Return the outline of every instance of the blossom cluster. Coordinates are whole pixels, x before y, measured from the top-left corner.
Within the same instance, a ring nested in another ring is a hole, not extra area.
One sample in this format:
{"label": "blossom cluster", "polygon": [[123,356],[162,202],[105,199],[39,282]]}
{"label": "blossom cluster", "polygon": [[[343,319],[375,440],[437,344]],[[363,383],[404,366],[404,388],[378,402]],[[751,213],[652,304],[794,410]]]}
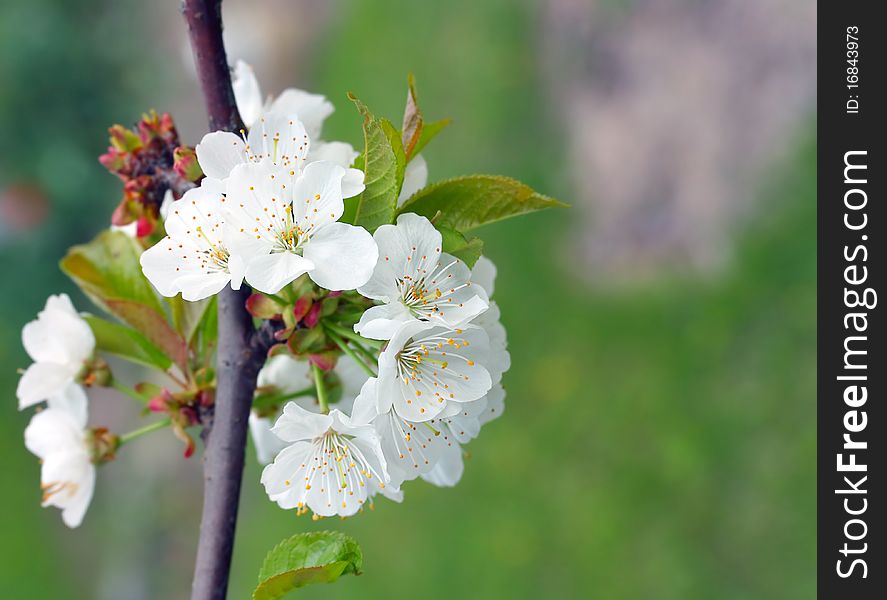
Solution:
{"label": "blossom cluster", "polygon": [[[371,183],[368,160],[346,142],[322,140],[323,123],[334,107],[324,96],[293,89],[266,100],[250,67],[241,61],[233,67],[235,97],[246,128],[242,133],[212,132],[192,150],[180,145],[171,119],[152,115],[135,131],[112,129],[112,147],[100,160],[133,188],[113,217],[114,225],[148,219],[150,226],[136,228],[140,244],[116,231],[100,237],[86,250],[74,248],[62,265],[84,292],[118,322],[76,312],[67,295],[52,296],[37,319],[23,329],[23,343],[34,363],[23,372],[17,391],[20,409],[43,404],[25,431],[26,447],[42,460],[43,503],[61,508],[65,524],[79,526],[92,496],[97,465],[112,459],[120,446],[145,433],[168,427],[185,442],[187,457],[195,446],[188,429],[211,423],[215,394],[214,352],[216,336],[213,296],[227,288],[253,290],[244,308],[273,331],[274,340],[257,380],[249,423],[266,493],[279,507],[320,517],[354,515],[380,495],[401,502],[404,482],[420,478],[436,486],[454,486],[463,474],[463,447],[504,410],[503,375],[510,365],[505,332],[493,295],[496,269],[479,251],[467,261],[445,250],[454,232],[411,210],[408,200],[427,187],[428,167],[420,152],[404,152],[396,193],[390,197],[398,215],[369,230],[348,214],[348,200],[360,197]],[[112,386],[143,403],[143,409],[164,419],[122,436],[86,424],[89,386]],[[115,379],[100,352],[113,354],[158,370],[162,377],[127,387]],[[161,205],[154,192],[167,185],[169,168],[189,183]],[[102,272],[128,268],[136,272],[103,282]],[[409,132],[405,118],[404,139],[417,148],[420,130]],[[115,264],[96,267],[89,261],[102,259]]]}

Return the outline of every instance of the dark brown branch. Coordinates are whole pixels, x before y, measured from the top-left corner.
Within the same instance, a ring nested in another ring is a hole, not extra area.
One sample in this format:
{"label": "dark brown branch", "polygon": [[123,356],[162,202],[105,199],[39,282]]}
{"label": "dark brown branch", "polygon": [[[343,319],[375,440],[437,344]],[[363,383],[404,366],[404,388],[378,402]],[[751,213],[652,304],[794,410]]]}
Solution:
{"label": "dark brown branch", "polygon": [[[257,335],[244,304],[250,292],[245,288],[239,291],[225,290],[218,295],[218,324],[217,389],[212,426],[205,432],[204,473],[204,498],[199,540],[192,589],[192,600],[222,600],[226,597],[236,523],[245,453],[249,414],[258,372],[265,358],[267,335]],[[183,0],[183,14],[188,26],[191,43],[208,113],[210,130],[240,131],[242,124],[235,102],[222,35],[221,0]]]}

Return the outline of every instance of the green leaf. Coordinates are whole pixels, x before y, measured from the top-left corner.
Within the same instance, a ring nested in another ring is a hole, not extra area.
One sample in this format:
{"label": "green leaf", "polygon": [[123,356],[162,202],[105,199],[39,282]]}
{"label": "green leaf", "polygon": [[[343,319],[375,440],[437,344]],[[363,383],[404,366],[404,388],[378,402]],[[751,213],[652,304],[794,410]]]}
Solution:
{"label": "green leaf", "polygon": [[469,231],[480,226],[515,216],[547,208],[569,206],[561,202],[538,193],[525,184],[507,177],[487,175],[473,175],[451,179],[427,186],[409,198],[399,210],[398,214],[413,212],[434,220],[435,225],[441,225],[462,232]]}
{"label": "green leaf", "polygon": [[297,534],[281,542],[267,554],[259,574],[259,584],[253,594],[253,600],[277,600],[296,588],[315,583],[331,583],[341,575],[351,573],[359,576],[362,565],[362,553],[357,543],[350,537],[338,532],[322,531]]}
{"label": "green leaf", "polygon": [[139,262],[141,248],[136,241],[121,232],[106,230],[87,244],[72,247],[60,263],[61,268],[92,301],[140,332],[152,343],[184,369],[187,358],[187,347],[184,340],[170,325],[165,316],[164,309],[153,289],[143,274]]}
{"label": "green leaf", "polygon": [[414,147],[409,155],[409,160],[410,160],[420,153],[425,146],[445,128],[451,123],[451,119],[448,118],[430,123],[424,123],[420,136]]}
{"label": "green leaf", "polygon": [[402,143],[407,163],[413,157],[415,148],[421,137],[422,131],[424,127],[424,119],[418,105],[417,95],[415,89],[415,79],[412,73],[408,75],[408,90],[402,126]]}
{"label": "green leaf", "polygon": [[402,142],[400,133],[389,120],[384,118],[380,120],[380,125],[387,138],[395,157],[395,175],[396,183],[395,206],[402,187],[407,160]]}
{"label": "green leaf", "polygon": [[137,331],[125,326],[107,321],[99,317],[88,315],[83,317],[92,330],[96,340],[96,346],[98,350],[119,356],[128,360],[165,371],[171,366],[171,360]]}
{"label": "green leaf", "polygon": [[450,228],[442,226],[436,226],[442,236],[442,247],[443,251],[465,262],[468,267],[472,268],[483,252],[483,241],[477,237],[473,237],[469,239],[459,232]]}
{"label": "green leaf", "polygon": [[[381,121],[374,118],[365,105],[352,94],[348,97],[354,102],[359,112],[364,118],[363,127],[365,142],[365,147],[357,165],[365,174],[365,190],[357,197],[346,200],[342,221],[365,227],[372,233],[379,225],[393,222],[399,192],[398,175],[399,160]],[[402,173],[400,177],[402,183]]]}
{"label": "green leaf", "polygon": [[175,329],[182,337],[186,342],[190,342],[196,333],[205,313],[211,302],[209,299],[192,302],[184,300],[180,295],[171,298],[167,298],[166,301],[170,309]]}

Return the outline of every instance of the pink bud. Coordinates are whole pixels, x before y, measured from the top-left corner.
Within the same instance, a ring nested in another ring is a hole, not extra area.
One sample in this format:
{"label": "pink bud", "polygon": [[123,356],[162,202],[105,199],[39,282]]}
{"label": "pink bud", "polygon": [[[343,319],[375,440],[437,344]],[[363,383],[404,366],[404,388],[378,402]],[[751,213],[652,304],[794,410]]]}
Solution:
{"label": "pink bud", "polygon": [[150,399],[147,405],[148,409],[152,412],[160,413],[167,411],[167,405],[166,400],[163,393]]}
{"label": "pink bud", "polygon": [[174,163],[173,168],[180,176],[190,181],[195,182],[202,178],[204,174],[197,160],[195,150],[186,146],[180,146],[175,149],[174,154]]}
{"label": "pink bud", "polygon": [[336,366],[337,358],[336,354],[331,352],[323,352],[325,353],[312,354],[308,357],[309,361],[323,371],[330,371]]}
{"label": "pink bud", "polygon": [[322,307],[322,303],[314,303],[311,307],[307,314],[303,320],[304,325],[308,328],[314,328],[318,323],[321,315]]}
{"label": "pink bud", "polygon": [[150,219],[146,216],[142,216],[137,220],[136,232],[136,236],[139,238],[145,237],[151,234],[154,229],[154,225]]}
{"label": "pink bud", "polygon": [[296,323],[300,322],[310,310],[312,306],[312,298],[309,296],[302,296],[295,302],[293,309],[293,315]]}

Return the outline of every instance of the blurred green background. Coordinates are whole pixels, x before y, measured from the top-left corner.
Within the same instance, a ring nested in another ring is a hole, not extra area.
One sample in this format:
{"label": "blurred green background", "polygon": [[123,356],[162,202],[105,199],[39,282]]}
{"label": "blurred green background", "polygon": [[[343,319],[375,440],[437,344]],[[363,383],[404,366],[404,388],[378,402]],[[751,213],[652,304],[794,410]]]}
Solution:
{"label": "blurred green background", "polygon": [[[368,2],[301,2],[293,14],[284,2],[255,2],[227,27],[242,34],[236,47],[250,59],[250,44],[288,42],[287,33],[307,38],[287,80],[330,97],[339,107],[323,131],[327,139],[360,140],[359,119],[343,98],[352,89],[377,113],[400,118],[406,72],[415,72],[426,116],[454,116],[454,123],[426,152],[433,180],[474,171],[516,176],[543,192],[573,203],[575,208],[501,223],[480,232],[499,271],[496,295],[509,336],[513,365],[504,382],[508,393],[506,414],[469,445],[465,476],[457,488],[441,490],[417,481],[407,486],[403,505],[379,501],[375,510],[344,521],[298,518],[266,501],[252,452],[245,480],[230,598],[248,598],[265,552],[282,538],[304,529],[335,528],[353,535],[365,549],[365,575],[298,592],[304,598],[422,598],[785,599],[813,597],[815,548],[815,159],[813,119],[784,139],[784,153],[753,182],[743,182],[759,207],[723,244],[736,246],[720,269],[704,273],[669,271],[630,286],[611,287],[586,269],[573,246],[585,207],[575,196],[567,161],[566,129],[545,89],[551,80],[538,59],[539,7],[533,2],[452,0],[444,4],[389,0]],[[201,491],[199,456],[183,462],[177,442],[163,434],[140,441],[138,456],[126,457],[100,471],[96,500],[80,530],[66,530],[55,510],[39,508],[38,463],[21,445],[29,415],[15,411],[16,368],[27,366],[19,328],[38,311],[49,293],[74,290],[56,266],[65,249],[104,228],[120,194],[118,182],[95,161],[106,145],[105,127],[117,122],[130,124],[148,107],[173,112],[188,143],[196,143],[202,130],[202,105],[188,68],[177,2],[40,1],[0,3],[0,119],[6,133],[0,140],[0,261],[4,293],[0,298],[0,384],[8,401],[1,421],[0,597],[7,598],[185,598],[189,588]],[[120,397],[98,399],[111,417],[131,426],[135,414]],[[319,20],[298,20],[313,11],[325,15]],[[633,3],[607,2],[629,11]]]}

